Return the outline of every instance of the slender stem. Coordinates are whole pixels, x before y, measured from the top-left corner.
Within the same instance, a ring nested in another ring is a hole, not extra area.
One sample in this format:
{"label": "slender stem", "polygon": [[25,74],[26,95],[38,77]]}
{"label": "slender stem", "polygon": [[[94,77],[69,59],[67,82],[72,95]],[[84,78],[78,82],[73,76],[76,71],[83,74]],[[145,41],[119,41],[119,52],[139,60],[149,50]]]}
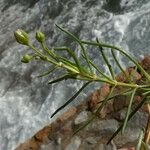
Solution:
{"label": "slender stem", "polygon": [[129,116],[130,112],[131,112],[131,108],[134,98],[135,93],[137,89],[136,88],[132,90],[134,91],[132,92],[130,100],[126,114],[126,117],[125,117],[122,129],[122,133],[124,133],[126,126]]}
{"label": "slender stem", "polygon": [[[102,72],[104,71],[100,70],[91,60],[89,61],[92,66],[96,69],[98,73],[102,75],[104,77],[111,81],[112,81],[111,77],[110,77],[104,73]],[[83,55],[83,57],[84,57],[84,56]]]}
{"label": "slender stem", "polygon": [[137,147],[136,145],[136,150],[141,150],[143,137],[144,137],[144,131],[142,129],[139,136]]}
{"label": "slender stem", "polygon": [[108,48],[117,50],[121,52],[122,53],[132,61],[138,68],[145,76],[148,80],[149,82],[150,80],[150,76],[142,67],[138,62],[123,50],[115,46],[101,43],[86,41],[80,41],[84,44],[92,45],[99,46],[100,46]]}
{"label": "slender stem", "polygon": [[128,74],[127,73],[120,64],[115,55],[114,51],[112,49],[111,51],[112,55],[117,65],[120,69],[121,71],[125,76],[128,80],[130,83],[130,79]]}
{"label": "slender stem", "polygon": [[90,65],[89,60],[90,60],[84,47],[81,41],[74,35],[68,31],[61,27],[56,24],[56,25],[59,29],[67,34],[80,45],[82,51],[84,56],[85,56],[85,59],[89,68],[91,72],[92,73],[93,73],[92,69]]}
{"label": "slender stem", "polygon": [[59,61],[58,56],[57,58],[56,54],[53,53],[51,49],[50,51],[45,44],[45,43],[42,42],[41,45],[44,51],[50,56],[52,56],[50,57],[57,61]]}
{"label": "slender stem", "polygon": [[[138,105],[133,112],[131,112],[128,118],[128,122],[135,114],[143,105],[147,100],[147,98],[144,98]],[[111,137],[108,141],[107,144],[109,144],[113,138],[117,136],[117,135],[121,130],[123,126],[123,123]]]}
{"label": "slender stem", "polygon": [[51,59],[50,59],[46,56],[36,49],[33,45],[29,44],[29,47],[37,53],[39,57],[40,57],[46,61],[51,63],[57,66],[62,67],[71,71],[75,73],[79,73],[79,71],[78,70],[67,65],[62,63],[63,62],[57,62]]}
{"label": "slender stem", "polygon": [[[113,79],[115,79],[115,74],[110,63],[109,63],[108,59],[105,54],[102,47],[99,45],[98,48],[99,46],[99,50],[102,55],[103,58],[106,63],[106,64],[108,67],[110,73]],[[98,39],[97,40],[96,38],[97,43],[101,44],[100,43]]]}
{"label": "slender stem", "polygon": [[29,44],[29,47],[40,57],[46,61],[47,61],[53,64],[58,65],[60,64],[50,59],[45,55],[35,48],[33,45]]}
{"label": "slender stem", "polygon": [[147,145],[150,141],[150,104],[147,104],[148,112],[148,116],[149,114],[148,119],[146,129],[145,137],[144,140],[146,144],[147,142]]}
{"label": "slender stem", "polygon": [[81,66],[80,62],[76,55],[70,48],[66,47],[62,47],[58,48],[54,48],[54,50],[60,50],[65,51],[63,50],[67,51],[74,60],[78,67],[81,73],[82,71],[83,73],[83,70]]}

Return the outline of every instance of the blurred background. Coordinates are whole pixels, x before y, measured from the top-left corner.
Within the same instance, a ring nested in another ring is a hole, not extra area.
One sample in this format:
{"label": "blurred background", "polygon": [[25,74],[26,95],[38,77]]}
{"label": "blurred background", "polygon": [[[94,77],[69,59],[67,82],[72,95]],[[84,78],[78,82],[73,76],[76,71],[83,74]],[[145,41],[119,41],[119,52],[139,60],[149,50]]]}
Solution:
{"label": "blurred background", "polygon": [[[76,50],[77,53],[80,57],[80,50],[79,46],[75,44],[63,33],[56,28],[55,23],[66,28],[82,39],[93,40],[97,37],[102,41],[116,45],[123,48],[129,53],[133,55],[139,60],[140,60],[150,53],[150,0],[75,0],[0,0],[0,150],[11,150],[34,134],[40,129],[52,121],[53,121],[49,116],[60,106],[77,90],[81,87],[83,83],[79,81],[64,81],[60,83],[52,85],[47,85],[47,80],[54,78],[58,75],[58,72],[45,78],[37,78],[36,76],[50,66],[41,62],[32,62],[29,64],[22,64],[20,61],[21,56],[31,51],[25,46],[20,45],[15,41],[13,33],[16,29],[20,28],[24,30],[28,33],[33,44],[39,48],[39,44],[35,41],[35,33],[38,29],[46,34],[46,42],[49,48],[56,46],[62,46],[66,45],[71,47]],[[107,66],[103,65],[103,61],[99,58],[96,51],[91,51],[91,47],[87,47],[88,52],[94,63],[95,63],[102,68],[104,72],[108,73]],[[76,100],[76,103],[82,100],[101,85],[93,83],[90,87],[86,88]],[[118,53],[116,53],[117,57],[123,66],[126,67],[133,64],[127,62],[127,60]],[[108,59],[112,61],[111,55],[107,51]],[[114,71],[118,72],[117,67]]]}

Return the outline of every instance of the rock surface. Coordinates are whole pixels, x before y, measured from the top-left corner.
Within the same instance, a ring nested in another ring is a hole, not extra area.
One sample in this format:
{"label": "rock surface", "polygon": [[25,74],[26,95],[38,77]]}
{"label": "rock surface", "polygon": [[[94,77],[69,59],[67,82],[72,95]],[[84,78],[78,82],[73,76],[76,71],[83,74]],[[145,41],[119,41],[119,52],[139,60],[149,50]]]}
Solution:
{"label": "rock surface", "polygon": [[[126,107],[128,103],[128,97],[124,97],[119,96],[119,99],[112,99],[110,103],[102,110],[98,116],[96,116],[92,123],[73,136],[74,131],[92,116],[93,117],[92,113],[98,106],[100,101],[102,101],[104,97],[108,94],[109,90],[109,85],[105,85],[100,89],[93,93],[85,100],[75,107],[70,108],[69,110],[56,119],[56,121],[47,126],[42,129],[37,133],[30,139],[16,148],[15,150],[118,150],[116,149],[123,150],[133,150],[138,138],[141,129],[146,126],[147,120],[147,115],[145,107],[140,111],[138,111],[134,117],[130,120],[124,134],[118,134],[109,145],[105,145],[111,136],[117,129],[122,122],[124,118],[126,110]],[[135,81],[138,82],[142,77],[137,71]],[[139,101],[139,96],[136,96],[134,102],[133,107],[136,106]],[[120,74],[117,80],[123,79]],[[119,100],[125,102],[121,106]],[[121,89],[116,89],[115,93],[116,92]],[[127,72],[131,70],[131,69],[127,69]],[[122,148],[127,147],[129,148]],[[150,61],[150,56],[149,59]]]}

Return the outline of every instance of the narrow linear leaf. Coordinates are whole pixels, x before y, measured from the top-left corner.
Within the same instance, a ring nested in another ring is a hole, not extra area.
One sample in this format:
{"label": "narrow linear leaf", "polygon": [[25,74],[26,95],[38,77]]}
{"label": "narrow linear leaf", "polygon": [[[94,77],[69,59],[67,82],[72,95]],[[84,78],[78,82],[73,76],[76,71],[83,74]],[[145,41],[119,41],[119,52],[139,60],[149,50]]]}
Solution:
{"label": "narrow linear leaf", "polygon": [[[108,100],[110,100],[118,96],[123,95],[127,95],[131,94],[132,90],[131,92],[131,89],[128,89],[119,93],[109,97]],[[101,103],[105,100],[103,100],[98,103]]]}
{"label": "narrow linear leaf", "polygon": [[83,124],[78,127],[73,133],[73,135],[77,134],[77,133],[88,125],[94,120],[96,116],[94,115],[92,115],[87,121],[83,122]]}
{"label": "narrow linear leaf", "polygon": [[53,59],[57,61],[59,61],[58,57],[57,56],[52,50],[48,49],[48,48],[42,41],[41,45],[44,51]]}
{"label": "narrow linear leaf", "polygon": [[[104,77],[111,81],[113,80],[108,76],[109,75],[104,74],[102,70],[101,70],[90,60],[89,62],[93,67],[94,68],[96,69],[98,73],[102,75]],[[84,56],[83,55],[83,57],[84,57]]]}
{"label": "narrow linear leaf", "polygon": [[48,82],[48,84],[51,84],[62,81],[63,80],[69,79],[70,78],[74,78],[73,74],[72,76],[68,74],[64,74],[66,75],[63,75],[53,80]]}
{"label": "narrow linear leaf", "polygon": [[[128,122],[135,114],[143,105],[147,100],[146,96],[144,99],[143,97],[143,99],[138,105],[135,109],[136,110],[132,111],[132,114],[131,112],[128,118]],[[108,145],[112,140],[113,139],[114,139],[118,133],[122,130],[123,124],[121,125],[120,126],[117,130],[110,138],[107,143]]]}
{"label": "narrow linear leaf", "polygon": [[136,65],[137,67],[142,73],[146,78],[149,82],[150,80],[150,76],[138,62],[138,61],[126,52],[122,49],[112,45],[101,43],[94,42],[88,41],[80,41],[84,44],[93,45],[97,46],[95,45],[99,46],[109,48],[112,50],[116,50],[120,52],[124,55]]}
{"label": "narrow linear leaf", "polygon": [[68,65],[70,65],[74,67],[76,67],[76,64],[73,62],[64,57],[60,56],[59,55],[59,59],[64,62]]}
{"label": "narrow linear leaf", "polygon": [[136,146],[136,150],[141,150],[142,145],[142,141],[144,137],[144,130],[141,130],[140,134],[139,135],[138,142]]}
{"label": "narrow linear leaf", "polygon": [[144,96],[149,94],[150,92],[150,91],[146,91],[148,92],[143,92],[142,95]]}
{"label": "narrow linear leaf", "polygon": [[113,91],[115,87],[114,85],[110,90],[109,94],[107,95],[103,102],[98,108],[96,111],[97,112],[93,112],[95,113],[86,121],[78,128],[74,131],[73,135],[74,135],[84,128],[92,122],[97,116],[99,112],[100,112],[107,102]]}
{"label": "narrow linear leaf", "polygon": [[77,65],[78,69],[82,72],[83,72],[80,62],[77,57],[75,53],[69,48],[65,47],[61,48],[54,48],[54,50],[67,51],[71,57],[72,57]]}
{"label": "narrow linear leaf", "polygon": [[122,129],[122,133],[124,133],[128,120],[130,112],[131,112],[132,102],[133,104],[134,96],[135,94],[137,89],[136,88],[132,90],[134,91],[132,92],[130,100],[126,114],[126,115],[123,125]]}
{"label": "narrow linear leaf", "polygon": [[[64,58],[60,58],[61,62],[73,69],[76,70],[78,70],[78,68],[75,63],[72,62]],[[68,69],[68,71],[69,71],[69,70]]]}
{"label": "narrow linear leaf", "polygon": [[[101,53],[103,58],[106,63],[106,65],[107,65],[113,79],[115,79],[115,74],[113,70],[111,65],[108,60],[107,57],[103,51],[103,49],[99,44],[98,48],[99,46],[99,50]],[[97,43],[100,44],[98,38],[96,38]]]}
{"label": "narrow linear leaf", "polygon": [[91,81],[90,81],[86,83],[79,89],[79,91],[72,96],[69,100],[56,110],[51,116],[51,118],[61,110],[74,100],[81,92],[90,82],[91,84]]}
{"label": "narrow linear leaf", "polygon": [[46,76],[53,72],[57,67],[58,66],[53,65],[53,67],[52,65],[50,69],[49,67],[49,70],[37,76],[37,77],[41,77]]}
{"label": "narrow linear leaf", "polygon": [[112,55],[117,65],[121,71],[129,81],[130,81],[130,80],[127,73],[125,71],[119,62],[115,55],[114,51],[112,49],[111,51]]}
{"label": "narrow linear leaf", "polygon": [[79,39],[74,35],[70,32],[56,24],[55,23],[56,27],[57,27],[62,31],[68,35],[80,45],[82,51],[84,56],[85,56],[85,60],[88,65],[89,69],[90,69],[91,73],[93,73],[92,69],[90,65],[89,60],[90,60],[84,47],[81,41],[79,40],[81,39]]}
{"label": "narrow linear leaf", "polygon": [[110,92],[109,93],[103,101],[102,103],[98,108],[95,113],[97,116],[103,108],[107,103],[113,92],[116,86],[115,85],[110,88]]}
{"label": "narrow linear leaf", "polygon": [[[149,150],[145,142],[144,143],[142,140],[141,145],[142,150]],[[141,150],[141,149],[140,148],[140,150]]]}

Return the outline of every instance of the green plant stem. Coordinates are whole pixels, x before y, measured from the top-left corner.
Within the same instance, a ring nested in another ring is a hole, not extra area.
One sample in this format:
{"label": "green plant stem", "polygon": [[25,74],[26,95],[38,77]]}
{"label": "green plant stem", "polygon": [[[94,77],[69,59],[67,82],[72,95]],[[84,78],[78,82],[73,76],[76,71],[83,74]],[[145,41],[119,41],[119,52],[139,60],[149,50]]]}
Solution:
{"label": "green plant stem", "polygon": [[141,150],[142,142],[144,135],[144,131],[142,129],[139,135],[138,142],[136,148],[136,150]]}
{"label": "green plant stem", "polygon": [[71,55],[77,65],[80,72],[83,72],[83,70],[79,61],[76,55],[72,50],[67,47],[61,47],[59,48],[54,48],[54,50],[55,50],[59,51],[57,50],[64,51],[64,50],[67,51],[70,55],[70,57]]}
{"label": "green plant stem", "polygon": [[[110,73],[113,79],[115,79],[115,74],[110,63],[109,62],[104,52],[102,47],[100,45],[98,46],[99,48],[99,50],[102,55],[103,58],[106,63],[106,64],[108,67]],[[97,38],[96,40],[98,44],[100,44],[99,40]]]}
{"label": "green plant stem", "polygon": [[129,116],[129,115],[131,111],[131,107],[134,99],[134,95],[135,95],[137,89],[136,88],[132,90],[134,91],[132,92],[130,100],[126,114],[126,117],[125,117],[122,129],[122,133],[124,133],[127,123]]}
{"label": "green plant stem", "polygon": [[71,98],[60,107],[51,115],[51,118],[61,110],[73,101],[80,93],[86,86],[87,88],[87,84],[88,85],[92,82],[88,82],[86,83],[80,88],[78,92],[74,94]]}
{"label": "green plant stem", "polygon": [[82,51],[84,56],[85,56],[85,59],[89,68],[92,74],[93,72],[89,62],[90,59],[89,58],[83,45],[81,41],[74,35],[65,29],[61,27],[56,24],[55,23],[56,27],[57,27],[62,31],[67,34],[75,41],[80,45]]}
{"label": "green plant stem", "polygon": [[[131,112],[128,118],[128,122],[135,114],[143,105],[147,100],[147,98],[144,98],[138,105],[133,112]],[[123,126],[123,123],[111,137],[108,141],[107,143],[108,145],[115,136],[116,138],[116,136],[121,130]]]}
{"label": "green plant stem", "polygon": [[130,79],[129,76],[123,68],[116,57],[114,52],[115,51],[111,50],[112,55],[118,67],[119,67],[121,71],[125,76],[128,80],[130,83]]}
{"label": "green plant stem", "polygon": [[107,48],[114,49],[119,51],[125,55],[127,57],[136,65],[138,69],[142,72],[149,82],[150,82],[150,76],[142,67],[139,63],[128,54],[123,50],[115,46],[107,44],[94,42],[88,41],[80,41],[84,44],[92,45],[106,47]]}
{"label": "green plant stem", "polygon": [[[90,63],[93,67],[94,68],[98,71],[97,72],[107,79],[111,81],[113,80],[109,77],[109,76],[102,72],[104,71],[100,70],[91,60],[89,61]],[[83,55],[83,57],[84,57],[84,56]]]}
{"label": "green plant stem", "polygon": [[35,50],[35,52],[38,56],[44,60],[53,64],[57,66],[62,67],[75,73],[79,73],[79,71],[78,70],[67,65],[62,63],[63,62],[57,62],[49,58],[36,49],[33,45],[29,44],[29,46],[34,52]]}
{"label": "green plant stem", "polygon": [[74,135],[80,131],[80,130],[84,128],[88,125],[97,117],[99,113],[102,109],[107,103],[109,99],[109,98],[111,95],[115,87],[114,85],[113,87],[111,87],[109,94],[106,96],[102,103],[93,114],[90,118],[86,121],[78,128],[76,128],[78,129],[74,131],[73,135]]}
{"label": "green plant stem", "polygon": [[53,50],[49,50],[43,41],[41,44],[43,50],[50,56],[52,56],[50,57],[56,61],[59,61],[58,57],[51,51]]}

